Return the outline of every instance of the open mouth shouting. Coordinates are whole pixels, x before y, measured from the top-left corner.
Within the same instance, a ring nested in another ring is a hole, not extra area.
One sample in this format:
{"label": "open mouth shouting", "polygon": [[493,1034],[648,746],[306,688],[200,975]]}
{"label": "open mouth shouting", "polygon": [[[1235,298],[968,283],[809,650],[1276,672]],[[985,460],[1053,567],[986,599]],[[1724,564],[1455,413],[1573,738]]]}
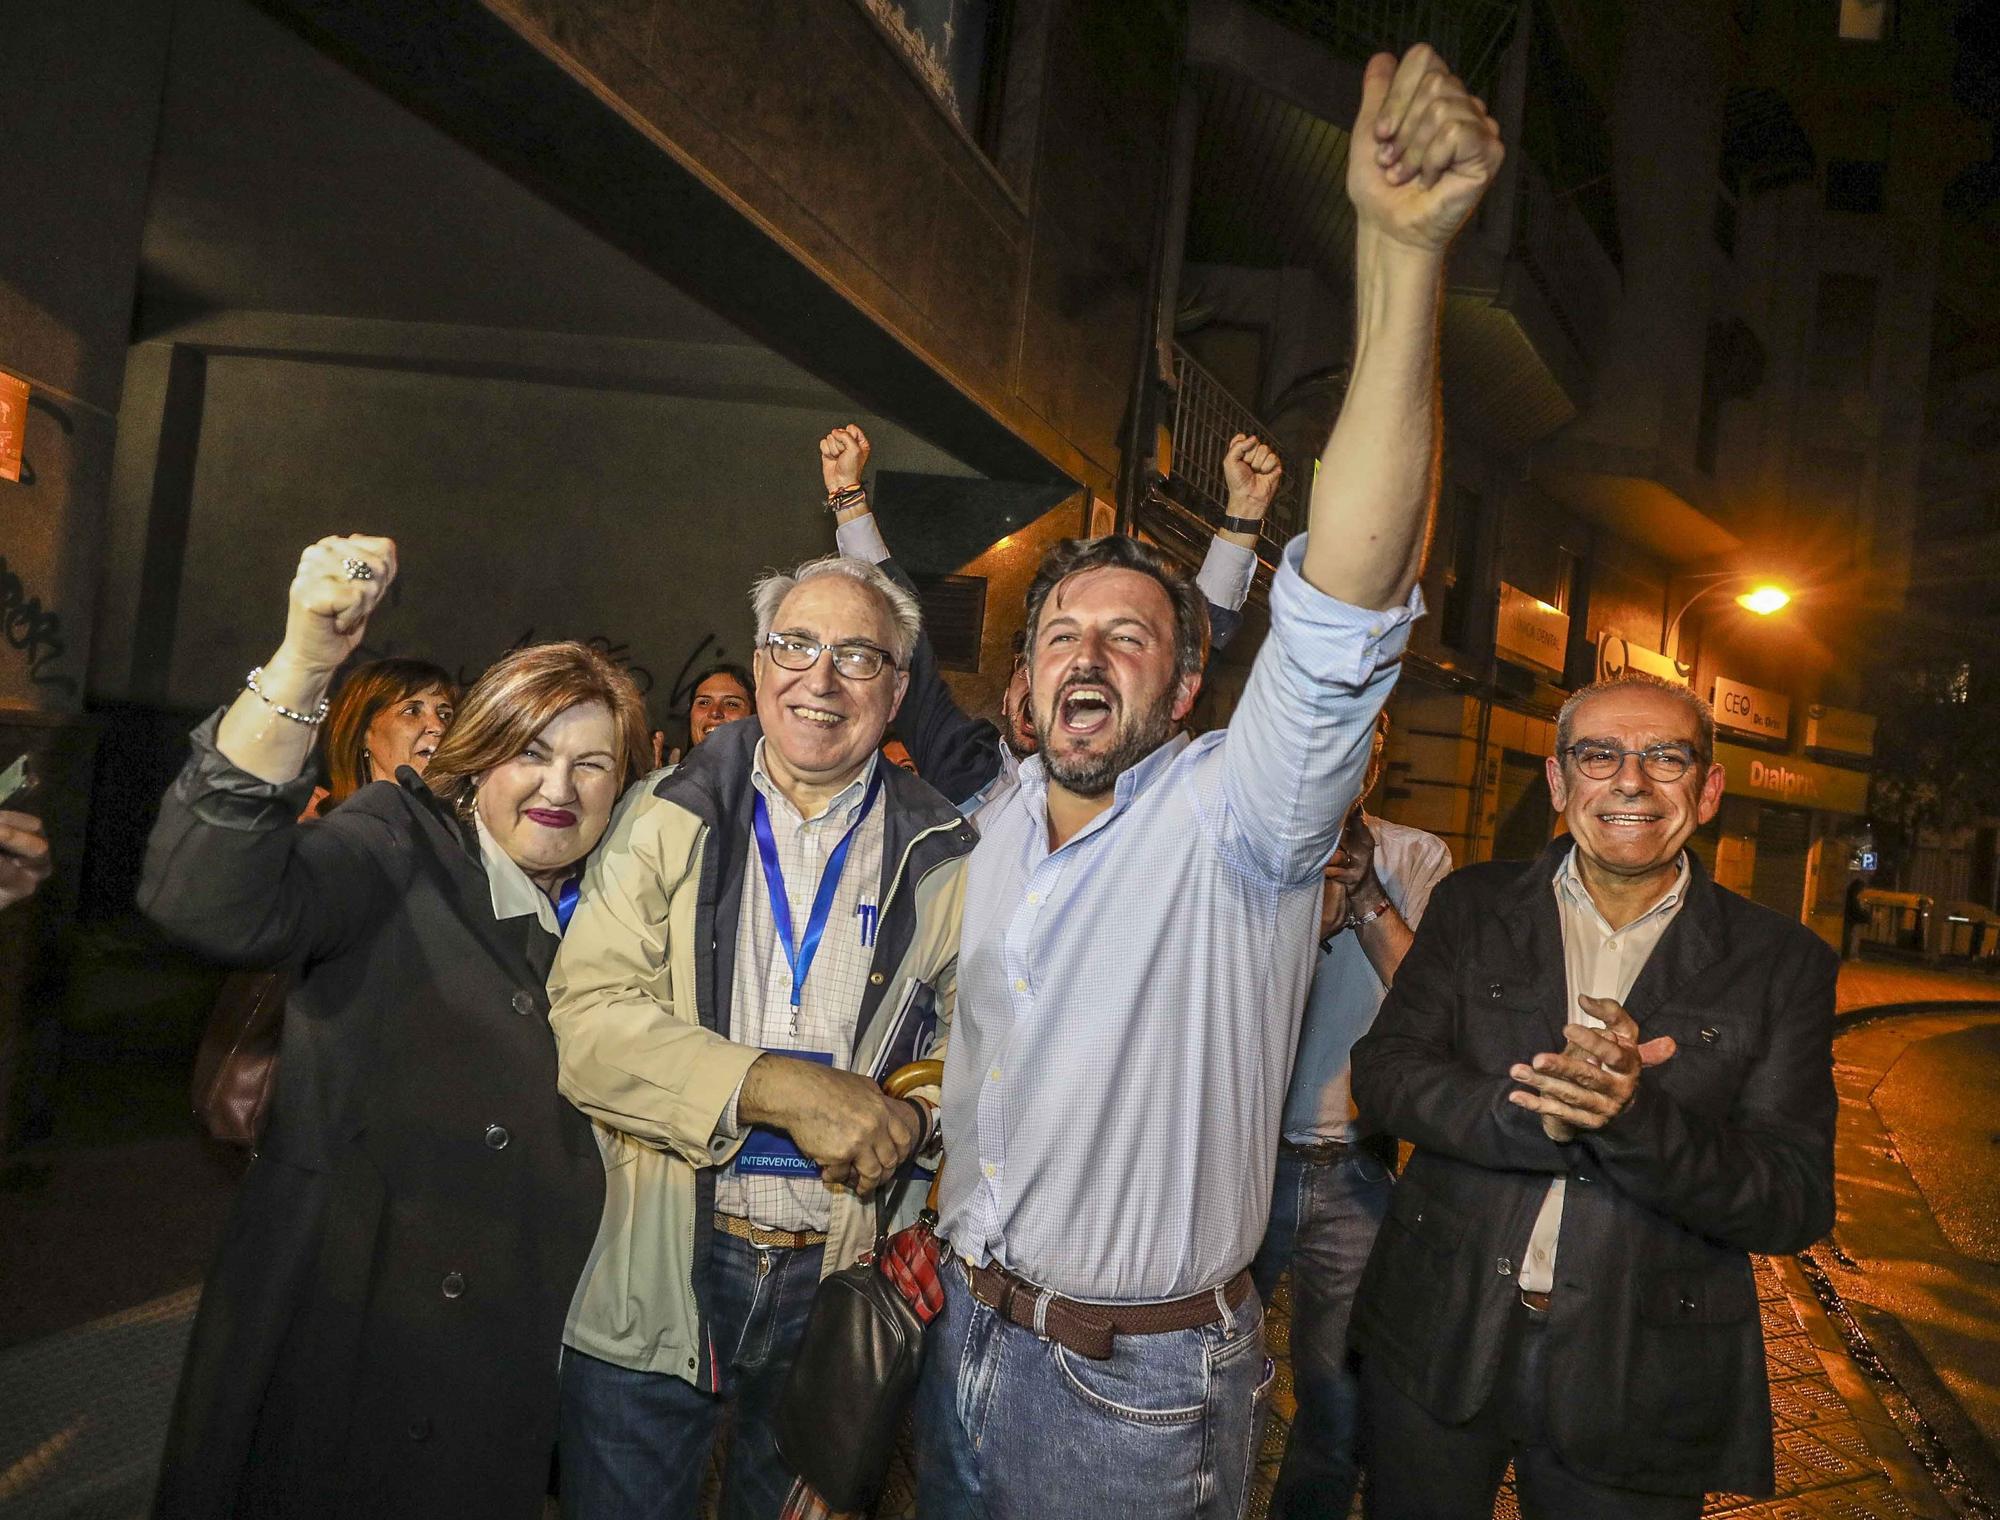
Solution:
{"label": "open mouth shouting", "polygon": [[1115,717],[1116,694],[1107,686],[1094,682],[1079,682],[1065,688],[1058,696],[1055,706],[1057,725],[1061,732],[1082,736],[1094,735],[1108,728]]}

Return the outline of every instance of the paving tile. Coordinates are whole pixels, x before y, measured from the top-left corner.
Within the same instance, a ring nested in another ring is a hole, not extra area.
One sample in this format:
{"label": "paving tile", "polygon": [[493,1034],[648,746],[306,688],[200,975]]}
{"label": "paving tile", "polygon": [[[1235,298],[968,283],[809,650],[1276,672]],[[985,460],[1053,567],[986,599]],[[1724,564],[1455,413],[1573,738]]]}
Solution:
{"label": "paving tile", "polygon": [[1856,1460],[1804,1430],[1779,1431],[1774,1438],[1777,1484],[1780,1494],[1792,1494],[1858,1479],[1880,1471],[1870,1459]]}

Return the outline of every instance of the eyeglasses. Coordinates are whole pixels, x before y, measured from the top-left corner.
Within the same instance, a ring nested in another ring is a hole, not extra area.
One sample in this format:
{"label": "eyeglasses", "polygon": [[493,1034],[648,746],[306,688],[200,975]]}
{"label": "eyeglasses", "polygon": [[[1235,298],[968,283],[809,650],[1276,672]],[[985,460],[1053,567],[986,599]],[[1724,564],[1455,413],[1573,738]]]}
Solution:
{"label": "eyeglasses", "polygon": [[1608,744],[1585,741],[1570,745],[1565,751],[1583,775],[1592,779],[1609,779],[1618,774],[1627,756],[1636,756],[1645,774],[1655,781],[1669,782],[1681,779],[1696,765],[1698,757],[1691,745],[1676,743],[1657,744],[1642,750],[1624,750]]}
{"label": "eyeglasses", "polygon": [[765,640],[773,661],[782,668],[797,671],[810,670],[824,653],[831,653],[835,670],[844,677],[855,680],[871,680],[880,675],[885,666],[894,666],[897,662],[886,651],[867,643],[824,644],[789,634],[773,633]]}

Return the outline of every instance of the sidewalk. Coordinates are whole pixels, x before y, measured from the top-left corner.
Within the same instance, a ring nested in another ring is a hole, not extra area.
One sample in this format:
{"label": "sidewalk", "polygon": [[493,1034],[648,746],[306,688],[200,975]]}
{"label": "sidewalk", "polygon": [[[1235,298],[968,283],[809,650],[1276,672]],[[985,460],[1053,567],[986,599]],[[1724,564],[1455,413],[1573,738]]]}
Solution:
{"label": "sidewalk", "polygon": [[[1953,1520],[1994,1515],[1978,1432],[1952,1420],[1960,1401],[1980,1410],[1979,1385],[1961,1379],[1951,1358],[2000,1338],[2000,1294],[1973,1283],[1969,1292],[1936,1265],[1952,1253],[1872,1103],[1886,1073],[1916,1041],[2000,1018],[2000,1014],[1930,1015],[1862,1023],[1837,1034],[1836,1061],[1843,1108],[1838,1153],[1842,1214],[1833,1238],[1799,1259],[1760,1259],[1756,1264],[1772,1386],[1779,1494],[1769,1501],[1711,1495],[1707,1513],[1737,1520]],[[80,1324],[48,1316],[47,1305],[13,1306],[24,1337],[0,1353],[0,1513],[43,1520],[142,1515],[198,1289],[175,1279],[194,1269],[160,1260],[213,1237],[226,1193],[212,1173],[199,1173],[200,1145],[191,1138],[101,1146],[48,1156],[55,1186],[9,1200],[18,1230],[0,1251],[13,1292],[74,1274],[81,1260],[95,1271],[126,1263],[128,1297],[103,1282],[90,1300],[116,1310]],[[1838,995],[1842,1015],[1905,1005],[2000,1004],[2000,982],[1872,961],[1843,968]],[[1288,1360],[1289,1285],[1280,1285],[1268,1321],[1279,1374],[1250,1517],[1263,1520],[1294,1405]],[[879,1512],[887,1520],[915,1515],[913,1486],[903,1468]],[[106,1215],[114,1184],[123,1210],[150,1215],[135,1232]],[[171,1177],[183,1193],[171,1206],[157,1201]],[[1504,1494],[1495,1516],[1515,1516],[1511,1494]],[[104,1179],[97,1187],[77,1185],[79,1172]],[[1951,1313],[1919,1312],[1933,1300]]]}
{"label": "sidewalk", "polygon": [[1842,964],[1837,991],[1837,1009],[1841,1016],[1879,1008],[1898,1008],[1915,1005],[2000,1001],[2000,978],[1942,971],[1899,963],[1862,960]]}

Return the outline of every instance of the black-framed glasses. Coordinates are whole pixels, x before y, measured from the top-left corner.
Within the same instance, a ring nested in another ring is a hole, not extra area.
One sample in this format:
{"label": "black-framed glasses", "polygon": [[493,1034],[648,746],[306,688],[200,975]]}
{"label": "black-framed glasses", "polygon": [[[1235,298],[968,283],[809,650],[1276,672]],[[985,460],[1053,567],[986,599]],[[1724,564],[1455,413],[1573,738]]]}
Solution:
{"label": "black-framed glasses", "polygon": [[1620,771],[1627,756],[1636,756],[1645,774],[1655,781],[1670,782],[1681,779],[1696,766],[1699,757],[1692,746],[1684,743],[1661,743],[1639,750],[1627,750],[1606,743],[1583,741],[1568,746],[1565,752],[1584,776],[1599,780],[1610,779]]}
{"label": "black-framed glasses", "polygon": [[782,668],[797,671],[810,670],[824,653],[831,653],[835,670],[842,676],[856,680],[870,680],[880,675],[885,666],[894,666],[897,662],[888,652],[874,645],[860,642],[833,644],[820,643],[792,634],[774,632],[767,637],[766,645],[774,662]]}

